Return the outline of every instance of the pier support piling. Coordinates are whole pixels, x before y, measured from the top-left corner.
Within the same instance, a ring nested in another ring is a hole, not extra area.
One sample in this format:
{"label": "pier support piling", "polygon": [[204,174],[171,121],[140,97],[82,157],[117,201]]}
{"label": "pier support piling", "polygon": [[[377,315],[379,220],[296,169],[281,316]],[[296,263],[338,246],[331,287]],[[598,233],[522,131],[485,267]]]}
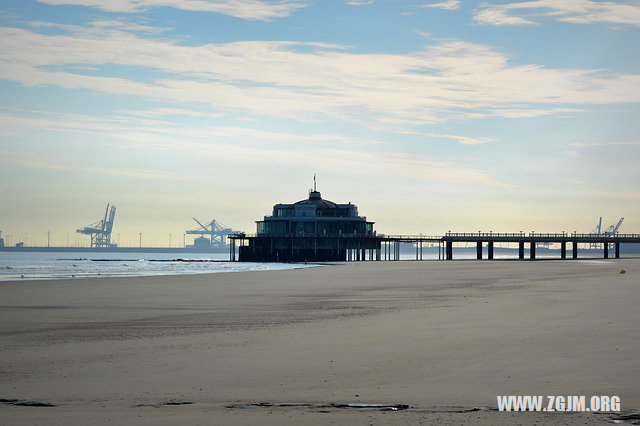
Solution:
{"label": "pier support piling", "polygon": [[477,260],[481,260],[482,258],[482,250],[483,250],[482,246],[482,242],[478,240],[476,249],[477,251]]}
{"label": "pier support piling", "polygon": [[617,242],[615,244],[615,259],[620,258],[620,244],[621,243]]}
{"label": "pier support piling", "polygon": [[561,242],[561,259],[566,259],[566,242],[562,241],[564,242]]}
{"label": "pier support piling", "polygon": [[535,260],[536,256],[536,242],[534,241],[533,240],[530,244],[530,258],[531,260]]}
{"label": "pier support piling", "polygon": [[446,259],[449,260],[453,260],[453,245],[452,241],[447,241],[446,244]]}
{"label": "pier support piling", "polygon": [[572,255],[573,259],[577,259],[578,257],[578,243],[574,241],[573,244],[572,251]]}
{"label": "pier support piling", "polygon": [[519,244],[519,259],[522,260],[524,259],[525,243],[524,241],[519,241],[518,246]]}
{"label": "pier support piling", "polygon": [[609,256],[608,255],[609,247],[609,243],[606,243],[606,241],[603,245],[603,256],[606,260]]}
{"label": "pier support piling", "polygon": [[489,241],[488,244],[488,258],[489,260],[493,260],[494,258],[494,243],[493,241]]}

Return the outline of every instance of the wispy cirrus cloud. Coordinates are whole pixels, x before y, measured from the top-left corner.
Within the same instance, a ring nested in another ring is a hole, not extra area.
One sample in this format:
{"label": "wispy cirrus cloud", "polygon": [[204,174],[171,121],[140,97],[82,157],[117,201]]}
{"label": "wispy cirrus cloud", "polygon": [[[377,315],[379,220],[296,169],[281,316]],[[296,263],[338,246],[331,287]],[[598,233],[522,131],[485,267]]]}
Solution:
{"label": "wispy cirrus cloud", "polygon": [[623,2],[584,0],[537,0],[531,1],[514,2],[496,5],[485,3],[481,4],[479,9],[474,13],[474,21],[481,24],[496,25],[538,25],[537,17],[545,17],[555,19],[564,22],[580,24],[601,23],[621,24],[636,26],[640,26],[640,1],[634,0]]}
{"label": "wispy cirrus cloud", "polygon": [[[187,46],[118,29],[73,29],[64,34],[42,34],[19,28],[0,27],[0,78],[29,86],[51,85],[69,89],[83,89],[106,94],[129,95],[171,103],[177,108],[195,104],[207,105],[214,113],[236,111],[252,114],[302,119],[338,118],[369,126],[375,124],[392,128],[398,125],[418,125],[454,118],[473,118],[474,114],[481,116],[525,117],[574,111],[578,106],[640,102],[640,74],[609,74],[601,70],[577,69],[557,69],[535,64],[512,65],[507,56],[485,45],[460,41],[444,41],[414,52],[402,54],[355,53],[340,45],[310,42],[252,41]],[[113,73],[113,66],[126,67],[127,72]],[[83,72],[83,67],[93,67],[92,73]]]}
{"label": "wispy cirrus cloud", "polygon": [[149,180],[186,181],[191,179],[181,174],[172,173],[164,171],[137,169],[114,168],[97,166],[81,166],[69,163],[59,158],[52,157],[48,158],[37,158],[20,152],[0,151],[7,162],[19,165],[27,168],[63,172],[69,172],[93,174],[93,173],[110,176]]}
{"label": "wispy cirrus cloud", "polygon": [[[31,112],[37,116],[25,118],[8,114],[0,114],[0,120],[8,130],[16,130],[37,128],[41,131],[68,135],[77,134],[82,140],[93,134],[93,139],[100,138],[109,140],[100,144],[129,151],[138,149],[145,154],[163,152],[173,156],[187,154],[199,159],[210,159],[214,161],[231,161],[241,158],[244,164],[262,165],[266,162],[274,166],[292,166],[302,164],[318,164],[334,173],[359,173],[381,179],[391,174],[419,181],[448,182],[501,187],[510,186],[474,166],[450,161],[441,161],[398,151],[372,152],[371,147],[381,142],[367,138],[355,138],[333,133],[307,135],[230,126],[185,127],[159,121],[139,120],[135,117],[124,116],[105,118],[71,114],[54,114],[44,113],[45,117],[38,116],[37,110]],[[25,167],[64,172],[91,172],[95,168],[61,161],[56,158],[35,158],[25,153],[14,152],[4,155],[7,161]],[[144,179],[165,180],[189,180],[195,178],[187,173],[179,176],[162,171],[97,167],[95,172],[100,174]]]}
{"label": "wispy cirrus cloud", "polygon": [[354,6],[360,6],[369,5],[373,3],[373,0],[345,0],[347,5]]}
{"label": "wispy cirrus cloud", "polygon": [[460,0],[446,0],[446,1],[422,5],[421,7],[428,8],[438,8],[448,10],[455,10],[460,8],[461,2]]}
{"label": "wispy cirrus cloud", "polygon": [[42,3],[54,5],[72,5],[98,8],[107,12],[130,13],[137,13],[155,7],[171,7],[177,9],[200,12],[208,12],[222,14],[242,19],[255,20],[269,20],[288,16],[297,10],[306,6],[303,2],[297,1],[235,0],[36,0]]}
{"label": "wispy cirrus cloud", "polygon": [[606,142],[582,143],[571,143],[570,145],[577,148],[598,147],[624,146],[640,146],[640,141],[610,141]]}
{"label": "wispy cirrus cloud", "polygon": [[440,134],[428,133],[427,136],[434,138],[443,139],[441,138],[454,140],[461,144],[466,145],[476,145],[483,144],[496,141],[495,139],[487,137],[475,137],[455,135],[445,134]]}

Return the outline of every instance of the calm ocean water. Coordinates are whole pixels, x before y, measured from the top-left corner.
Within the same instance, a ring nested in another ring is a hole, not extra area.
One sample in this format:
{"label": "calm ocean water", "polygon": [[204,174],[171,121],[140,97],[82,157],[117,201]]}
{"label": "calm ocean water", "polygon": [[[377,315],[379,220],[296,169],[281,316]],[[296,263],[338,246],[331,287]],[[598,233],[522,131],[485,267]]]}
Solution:
{"label": "calm ocean water", "polygon": [[[225,253],[215,254],[153,253],[98,253],[76,252],[0,252],[0,281],[31,279],[46,279],[67,278],[172,275],[243,271],[279,270],[319,266],[312,264],[252,263],[228,262],[229,255]],[[454,250],[454,259],[475,259],[475,250]],[[495,259],[517,259],[517,251],[504,251],[496,250]],[[438,260],[437,250],[424,250],[423,260]],[[551,253],[538,254],[538,259],[551,258],[559,258],[559,253]],[[415,252],[410,253],[404,252],[400,255],[402,260],[415,260]],[[581,258],[594,256],[594,254],[580,253]],[[485,249],[484,258],[488,255]],[[528,252],[524,255],[528,257]]]}
{"label": "calm ocean water", "polygon": [[[262,263],[250,263],[228,262],[229,254],[143,253],[98,253],[76,252],[0,252],[0,281],[31,279],[79,278],[88,277],[114,277],[137,276],[172,275],[243,271],[279,270],[317,266],[317,265]],[[180,261],[176,259],[190,260],[192,261]]]}

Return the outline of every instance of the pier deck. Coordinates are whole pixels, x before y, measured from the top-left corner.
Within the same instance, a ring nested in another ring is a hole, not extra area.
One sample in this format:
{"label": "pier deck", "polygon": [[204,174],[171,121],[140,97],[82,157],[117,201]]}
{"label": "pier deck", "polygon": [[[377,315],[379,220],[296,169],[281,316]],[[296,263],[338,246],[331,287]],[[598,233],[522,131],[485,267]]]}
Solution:
{"label": "pier deck", "polygon": [[[230,261],[236,261],[236,247],[243,247],[244,254],[256,261],[260,261],[260,255],[251,256],[251,247],[260,246],[279,253],[282,261],[300,258],[301,253],[308,253],[311,260],[319,251],[328,248],[333,252],[340,253],[339,259],[344,261],[385,260],[400,260],[400,243],[410,243],[415,245],[415,260],[423,260],[424,244],[438,244],[439,260],[452,260],[454,244],[475,244],[478,261],[483,259],[483,250],[486,243],[487,259],[494,259],[494,243],[505,243],[518,244],[518,259],[525,259],[525,248],[529,247],[529,259],[536,259],[536,245],[546,243],[560,245],[560,259],[566,259],[569,243],[571,250],[571,258],[578,259],[579,244],[601,244],[604,258],[610,258],[610,249],[615,259],[620,257],[620,246],[624,243],[640,243],[640,234],[624,234],[602,235],[571,233],[485,233],[455,233],[449,232],[442,236],[369,234],[349,234],[261,235],[233,234],[229,236],[230,246]],[[287,250],[280,249],[285,241]]]}

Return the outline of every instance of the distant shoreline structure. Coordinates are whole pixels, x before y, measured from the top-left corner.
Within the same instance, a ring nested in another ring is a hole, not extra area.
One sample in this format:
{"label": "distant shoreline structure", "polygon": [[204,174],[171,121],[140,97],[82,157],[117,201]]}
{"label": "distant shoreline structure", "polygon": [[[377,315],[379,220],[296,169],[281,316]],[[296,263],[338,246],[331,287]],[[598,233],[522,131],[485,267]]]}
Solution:
{"label": "distant shoreline structure", "polygon": [[[229,254],[229,246],[220,248],[210,248],[176,247],[116,247],[104,248],[53,246],[52,247],[42,246],[24,246],[20,247],[10,246],[0,247],[0,252],[75,252],[98,253],[138,253],[142,252],[147,253],[208,254]],[[625,245],[624,253],[640,254],[640,244],[629,243]],[[415,245],[412,243],[401,243],[401,253],[406,254],[411,254],[415,253]],[[518,253],[518,247],[494,247],[495,252],[514,253]],[[546,247],[537,247],[538,252],[543,253],[547,252],[552,253],[560,252],[560,248]],[[603,252],[601,248],[594,249],[588,248],[580,249],[581,253],[591,254],[591,253],[600,255]],[[476,246],[470,247],[456,247],[456,251],[465,252],[476,252]],[[423,246],[425,252],[438,252],[438,245],[433,246]],[[486,251],[487,247],[482,247]]]}
{"label": "distant shoreline structure", "polygon": [[229,247],[195,247],[191,246],[187,247],[71,247],[61,246],[57,247],[39,246],[6,246],[0,248],[0,252],[76,252],[99,253],[136,253],[140,252],[151,253],[163,253],[208,254],[206,253],[217,254],[228,253]]}

